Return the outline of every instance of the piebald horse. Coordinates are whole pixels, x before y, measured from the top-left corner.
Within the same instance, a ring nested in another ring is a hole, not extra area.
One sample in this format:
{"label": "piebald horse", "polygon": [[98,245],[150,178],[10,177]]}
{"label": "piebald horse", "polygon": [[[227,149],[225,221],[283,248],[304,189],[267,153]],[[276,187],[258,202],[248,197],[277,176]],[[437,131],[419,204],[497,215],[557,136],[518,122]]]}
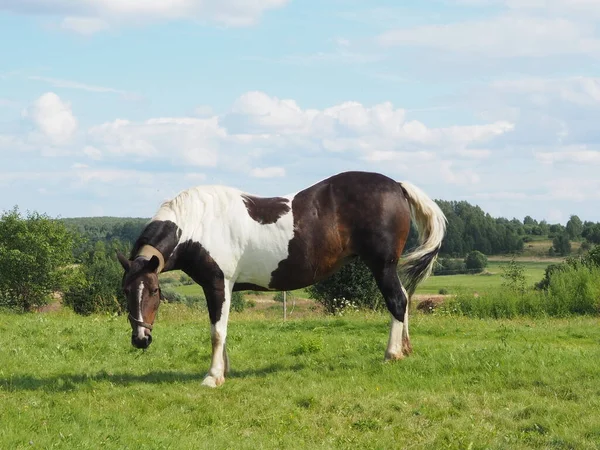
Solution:
{"label": "piebald horse", "polygon": [[[239,290],[286,291],[306,287],[327,278],[352,258],[361,258],[371,271],[392,317],[385,360],[399,359],[411,352],[408,325],[408,302],[419,283],[429,276],[446,230],[446,218],[436,203],[417,187],[407,182],[398,182],[381,174],[355,171],[336,174],[292,195],[268,198],[256,196],[231,187],[212,185],[189,188],[160,206],[135,243],[129,259],[119,253],[118,258],[125,271],[122,284],[128,303],[128,319],[132,328],[132,346],[145,349],[152,341],[152,329],[160,301],[159,273],[180,269],[202,287],[205,294],[211,326],[212,356],[211,364],[202,384],[211,387],[222,385],[229,368],[226,343],[231,294]],[[419,234],[419,247],[401,258],[413,218]],[[398,268],[402,274],[405,286],[399,281]]]}

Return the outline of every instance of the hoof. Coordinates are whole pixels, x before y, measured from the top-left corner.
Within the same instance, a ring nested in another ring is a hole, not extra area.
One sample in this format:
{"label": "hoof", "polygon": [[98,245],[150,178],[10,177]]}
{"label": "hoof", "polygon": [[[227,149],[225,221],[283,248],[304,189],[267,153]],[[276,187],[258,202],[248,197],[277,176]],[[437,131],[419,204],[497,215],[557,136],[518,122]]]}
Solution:
{"label": "hoof", "polygon": [[409,341],[404,341],[402,344],[402,350],[403,354],[408,356],[408,355],[412,353],[412,347]]}
{"label": "hoof", "polygon": [[215,388],[224,384],[225,380],[223,376],[219,377],[212,377],[214,376],[207,375],[204,379],[202,383],[202,386],[206,386],[208,387]]}
{"label": "hoof", "polygon": [[390,353],[386,352],[385,355],[385,361],[395,361],[400,360],[404,358],[404,354],[402,353]]}

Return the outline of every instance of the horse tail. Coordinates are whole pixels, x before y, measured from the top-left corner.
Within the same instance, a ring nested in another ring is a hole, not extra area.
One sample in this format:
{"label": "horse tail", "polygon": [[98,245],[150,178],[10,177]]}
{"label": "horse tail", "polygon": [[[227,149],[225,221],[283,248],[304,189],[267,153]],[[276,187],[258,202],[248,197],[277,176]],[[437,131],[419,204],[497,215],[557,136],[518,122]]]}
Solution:
{"label": "horse tail", "polygon": [[418,232],[420,245],[404,257],[401,263],[400,272],[410,298],[418,285],[430,275],[440,249],[442,241],[445,235],[447,220],[440,207],[420,189],[409,182],[400,182],[410,206],[411,215]]}

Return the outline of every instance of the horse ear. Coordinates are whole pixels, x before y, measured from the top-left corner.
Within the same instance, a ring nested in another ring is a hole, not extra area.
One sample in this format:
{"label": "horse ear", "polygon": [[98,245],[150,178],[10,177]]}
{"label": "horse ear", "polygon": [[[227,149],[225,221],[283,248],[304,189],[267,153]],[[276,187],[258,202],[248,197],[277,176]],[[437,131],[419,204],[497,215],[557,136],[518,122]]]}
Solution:
{"label": "horse ear", "polygon": [[123,268],[126,272],[128,272],[130,268],[130,261],[119,251],[117,251],[117,257]]}
{"label": "horse ear", "polygon": [[154,272],[158,269],[160,262],[157,256],[153,255],[150,259],[146,265],[146,270],[147,268],[150,272]]}

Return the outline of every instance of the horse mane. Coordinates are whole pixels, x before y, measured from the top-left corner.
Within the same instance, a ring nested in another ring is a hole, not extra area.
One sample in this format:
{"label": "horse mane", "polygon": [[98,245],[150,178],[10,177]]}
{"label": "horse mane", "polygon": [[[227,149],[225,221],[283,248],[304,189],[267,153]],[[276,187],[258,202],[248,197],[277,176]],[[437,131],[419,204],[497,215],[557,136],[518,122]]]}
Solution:
{"label": "horse mane", "polygon": [[185,229],[191,224],[196,225],[204,219],[206,215],[214,212],[216,208],[221,208],[228,204],[233,196],[241,196],[245,193],[235,188],[221,185],[199,185],[184,190],[180,192],[172,198],[163,202],[158,209],[150,221],[161,220],[169,220],[177,224],[180,228]]}

